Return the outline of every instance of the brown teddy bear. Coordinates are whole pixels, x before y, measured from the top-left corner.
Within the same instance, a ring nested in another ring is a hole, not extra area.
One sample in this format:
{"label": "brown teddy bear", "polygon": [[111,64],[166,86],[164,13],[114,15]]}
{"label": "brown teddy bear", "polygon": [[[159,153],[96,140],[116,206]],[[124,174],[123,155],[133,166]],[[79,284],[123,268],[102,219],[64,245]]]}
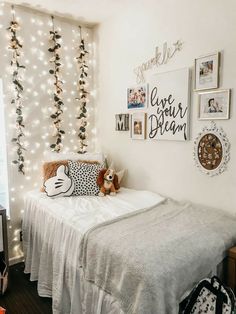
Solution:
{"label": "brown teddy bear", "polygon": [[118,177],[113,169],[107,168],[109,169],[102,169],[99,173],[97,180],[97,183],[100,189],[99,196],[104,196],[105,194],[116,195],[116,193],[120,188],[119,182],[118,181]]}

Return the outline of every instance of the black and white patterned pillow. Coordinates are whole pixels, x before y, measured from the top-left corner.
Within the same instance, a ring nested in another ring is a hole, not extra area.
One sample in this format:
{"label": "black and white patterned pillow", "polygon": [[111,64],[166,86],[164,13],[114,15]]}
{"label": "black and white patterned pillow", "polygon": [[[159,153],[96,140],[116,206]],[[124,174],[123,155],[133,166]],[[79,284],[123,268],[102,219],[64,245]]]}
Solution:
{"label": "black and white patterned pillow", "polygon": [[94,195],[98,195],[99,191],[99,188],[97,184],[97,178],[100,171],[104,168],[104,164],[94,163],[87,163],[75,161],[68,161],[69,171],[69,176],[70,176],[74,183],[74,188],[73,195],[81,196],[83,195],[87,195],[89,196]]}

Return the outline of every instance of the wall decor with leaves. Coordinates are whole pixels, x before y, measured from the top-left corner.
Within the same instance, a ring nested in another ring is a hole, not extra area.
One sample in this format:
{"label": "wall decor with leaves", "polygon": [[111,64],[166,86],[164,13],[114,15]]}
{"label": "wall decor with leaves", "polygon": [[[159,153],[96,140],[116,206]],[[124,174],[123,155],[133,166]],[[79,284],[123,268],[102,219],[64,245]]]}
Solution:
{"label": "wall decor with leaves", "polygon": [[65,132],[62,128],[62,120],[63,108],[64,104],[62,98],[63,88],[63,82],[60,77],[60,72],[62,65],[60,59],[60,53],[59,53],[61,46],[60,42],[61,36],[58,30],[55,30],[54,23],[54,18],[55,17],[51,16],[52,22],[52,29],[49,33],[49,41],[51,42],[51,46],[48,50],[52,55],[49,62],[54,66],[48,71],[54,78],[54,91],[53,95],[54,111],[50,116],[53,121],[53,126],[54,130],[53,135],[55,138],[55,142],[49,146],[53,151],[60,152],[62,147],[62,137]]}
{"label": "wall decor with leaves", "polygon": [[24,126],[23,107],[23,94],[24,88],[23,83],[22,72],[25,68],[25,66],[21,64],[22,50],[23,46],[21,41],[18,36],[18,32],[20,28],[19,24],[16,20],[14,6],[12,6],[12,19],[8,28],[7,29],[10,33],[10,39],[8,49],[12,51],[12,56],[10,64],[12,71],[12,82],[14,91],[11,100],[11,105],[15,106],[16,118],[16,130],[15,137],[12,138],[12,143],[15,144],[17,157],[13,162],[13,164],[17,164],[19,173],[25,174],[24,163],[25,162],[24,153],[25,149],[23,141],[25,124]]}
{"label": "wall decor with leaves", "polygon": [[79,102],[79,113],[77,117],[79,121],[79,129],[78,133],[79,143],[79,148],[78,153],[82,153],[80,154],[86,153],[88,144],[87,143],[87,135],[86,131],[87,121],[87,107],[89,92],[87,88],[88,69],[89,69],[87,61],[89,52],[87,51],[85,41],[83,37],[81,26],[79,26],[80,36],[80,43],[78,49],[78,55],[76,58],[79,73],[78,86],[77,84],[78,92],[79,96],[75,99]]}

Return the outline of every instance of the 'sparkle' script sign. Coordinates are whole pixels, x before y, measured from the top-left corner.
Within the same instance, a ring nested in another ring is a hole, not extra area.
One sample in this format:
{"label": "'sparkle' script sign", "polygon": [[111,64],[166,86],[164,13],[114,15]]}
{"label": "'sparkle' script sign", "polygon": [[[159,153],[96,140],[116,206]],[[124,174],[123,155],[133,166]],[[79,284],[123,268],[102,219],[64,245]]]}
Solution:
{"label": "'sparkle' script sign", "polygon": [[182,48],[183,43],[179,40],[178,40],[170,47],[167,46],[169,45],[165,42],[163,45],[162,50],[158,47],[156,47],[155,54],[155,56],[142,64],[136,68],[134,70],[136,76],[136,80],[138,84],[145,82],[144,73],[146,71],[150,69],[155,66],[158,67],[161,65],[166,64],[176,53],[176,52],[181,50]]}
{"label": "'sparkle' script sign", "polygon": [[189,127],[189,88],[190,80],[189,69],[184,69],[153,75],[149,84],[149,96],[148,119],[148,138],[152,139],[169,140],[175,140],[184,141],[188,139]]}

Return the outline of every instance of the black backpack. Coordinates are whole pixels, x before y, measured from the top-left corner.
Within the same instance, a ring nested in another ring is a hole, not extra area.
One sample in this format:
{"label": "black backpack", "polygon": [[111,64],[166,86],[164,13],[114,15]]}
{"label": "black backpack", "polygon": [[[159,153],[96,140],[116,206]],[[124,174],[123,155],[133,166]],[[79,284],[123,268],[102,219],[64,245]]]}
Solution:
{"label": "black backpack", "polygon": [[186,298],[185,303],[186,304],[182,314],[198,314],[202,313],[202,314],[206,313],[211,314],[231,314],[234,312],[235,304],[235,297],[233,291],[222,283],[218,277],[215,276],[211,278],[206,278],[200,281],[195,287],[188,297]]}

